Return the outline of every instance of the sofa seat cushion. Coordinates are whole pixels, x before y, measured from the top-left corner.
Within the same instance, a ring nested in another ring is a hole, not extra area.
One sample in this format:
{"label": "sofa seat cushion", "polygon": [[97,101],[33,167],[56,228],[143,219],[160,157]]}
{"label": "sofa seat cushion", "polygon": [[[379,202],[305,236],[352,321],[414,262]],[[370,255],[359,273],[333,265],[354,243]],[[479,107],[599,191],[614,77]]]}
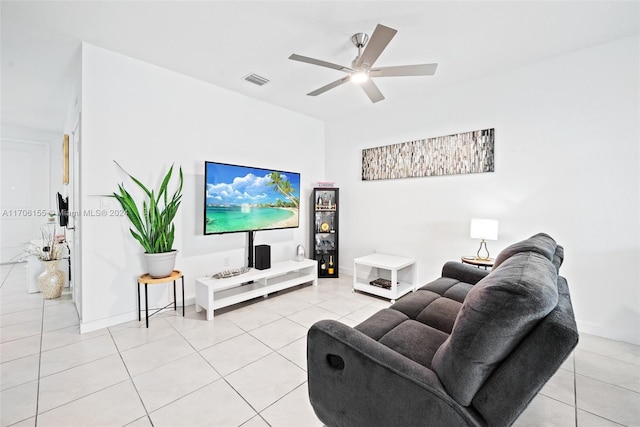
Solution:
{"label": "sofa seat cushion", "polygon": [[432,359],[438,349],[449,335],[443,332],[417,321],[411,320],[406,320],[398,325],[382,337],[379,341],[382,344],[416,362],[428,368],[431,368]]}
{"label": "sofa seat cushion", "polygon": [[358,325],[353,328],[357,330],[377,341],[402,322],[409,320],[409,317],[399,311],[390,309],[382,309]]}
{"label": "sofa seat cushion", "polygon": [[451,332],[454,323],[462,304],[455,300],[440,296],[437,293],[425,290],[420,290],[406,295],[389,308],[403,313],[410,319],[418,321],[428,326],[435,328],[448,334]]}
{"label": "sofa seat cushion", "polygon": [[[414,361],[430,369],[433,357],[437,350],[448,337],[448,333],[419,321],[410,318],[405,314],[395,309],[383,309],[353,328],[373,339]],[[430,308],[436,313],[446,313],[452,310],[458,311],[461,304],[435,295],[436,302],[423,307],[423,311],[418,313],[417,317],[422,317],[433,323],[441,323],[444,329],[450,331],[456,316],[450,313],[446,317],[452,319],[444,321],[442,315],[429,315]],[[427,295],[432,293],[423,292]],[[440,319],[435,321],[431,318]]]}
{"label": "sofa seat cushion", "polygon": [[437,351],[432,362],[432,366],[448,392],[460,405],[468,406],[476,393],[495,368],[537,324],[545,316],[556,306],[558,300],[557,271],[548,258],[536,252],[524,252],[515,254],[506,260],[499,269],[493,271],[473,287],[462,305],[450,336]]}
{"label": "sofa seat cushion", "polygon": [[445,297],[441,297],[436,300],[427,307],[417,316],[416,320],[428,326],[432,327],[448,334],[452,332],[455,321],[462,306],[462,303]]}
{"label": "sofa seat cushion", "polygon": [[422,290],[430,291],[436,293],[441,296],[452,299],[459,302],[463,302],[466,296],[473,286],[468,283],[462,282],[459,280],[447,277],[441,277],[420,288]]}
{"label": "sofa seat cushion", "polygon": [[415,320],[425,308],[441,297],[439,294],[429,291],[423,290],[419,290],[413,293],[409,293],[401,298],[389,308],[398,311],[404,314],[409,318]]}

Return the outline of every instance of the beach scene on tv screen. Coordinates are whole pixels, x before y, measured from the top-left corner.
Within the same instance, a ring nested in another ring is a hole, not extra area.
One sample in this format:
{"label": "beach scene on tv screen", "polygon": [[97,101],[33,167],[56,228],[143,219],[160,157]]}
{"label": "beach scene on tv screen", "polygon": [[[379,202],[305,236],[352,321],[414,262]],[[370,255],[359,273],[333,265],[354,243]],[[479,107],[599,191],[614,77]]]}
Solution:
{"label": "beach scene on tv screen", "polygon": [[255,230],[299,227],[299,214],[300,174],[278,171],[215,163],[206,163],[205,234]]}

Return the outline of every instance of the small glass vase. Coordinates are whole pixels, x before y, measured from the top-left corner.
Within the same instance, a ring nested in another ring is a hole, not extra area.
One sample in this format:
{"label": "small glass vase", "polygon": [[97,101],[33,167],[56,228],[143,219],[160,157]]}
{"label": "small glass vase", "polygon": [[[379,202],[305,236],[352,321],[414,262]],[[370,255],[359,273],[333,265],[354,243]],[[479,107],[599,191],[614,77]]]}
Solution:
{"label": "small glass vase", "polygon": [[45,267],[45,271],[38,276],[38,283],[40,291],[45,299],[53,299],[61,296],[64,285],[65,277],[63,272],[58,269],[59,260],[52,260],[50,261],[42,261]]}

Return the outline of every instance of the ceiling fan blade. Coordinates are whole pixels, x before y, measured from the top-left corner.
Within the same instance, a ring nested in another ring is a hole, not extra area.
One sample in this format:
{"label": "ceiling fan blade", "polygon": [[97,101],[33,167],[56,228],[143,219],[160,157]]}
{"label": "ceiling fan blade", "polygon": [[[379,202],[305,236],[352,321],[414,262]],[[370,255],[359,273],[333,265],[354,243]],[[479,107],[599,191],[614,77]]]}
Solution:
{"label": "ceiling fan blade", "polygon": [[307,94],[309,96],[316,96],[336,87],[350,80],[350,76],[346,76],[342,78],[326,85],[318,89]]}
{"label": "ceiling fan blade", "polygon": [[364,51],[358,60],[355,66],[360,68],[365,63],[367,68],[370,68],[378,58],[382,52],[397,32],[397,30],[378,24],[365,47]]}
{"label": "ceiling fan blade", "polygon": [[383,67],[370,70],[370,76],[375,77],[384,77],[407,76],[429,76],[435,74],[438,64],[435,63],[431,64],[410,65],[400,66]]}
{"label": "ceiling fan blade", "polygon": [[289,59],[302,62],[338,70],[340,71],[349,72],[353,71],[352,69],[336,64],[316,59],[295,54],[291,54]]}
{"label": "ceiling fan blade", "polygon": [[377,86],[373,82],[371,79],[365,81],[360,84],[363,89],[367,95],[370,99],[372,103],[375,103],[384,100],[385,98]]}

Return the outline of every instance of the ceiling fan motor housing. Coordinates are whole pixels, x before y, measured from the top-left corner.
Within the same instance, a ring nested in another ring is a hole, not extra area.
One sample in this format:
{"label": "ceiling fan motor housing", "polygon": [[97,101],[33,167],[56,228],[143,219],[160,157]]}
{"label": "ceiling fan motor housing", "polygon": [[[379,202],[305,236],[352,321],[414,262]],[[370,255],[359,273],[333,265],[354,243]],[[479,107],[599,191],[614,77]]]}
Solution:
{"label": "ceiling fan motor housing", "polygon": [[351,40],[354,45],[358,48],[360,49],[364,47],[368,41],[369,38],[367,34],[363,33],[357,33],[352,36]]}

